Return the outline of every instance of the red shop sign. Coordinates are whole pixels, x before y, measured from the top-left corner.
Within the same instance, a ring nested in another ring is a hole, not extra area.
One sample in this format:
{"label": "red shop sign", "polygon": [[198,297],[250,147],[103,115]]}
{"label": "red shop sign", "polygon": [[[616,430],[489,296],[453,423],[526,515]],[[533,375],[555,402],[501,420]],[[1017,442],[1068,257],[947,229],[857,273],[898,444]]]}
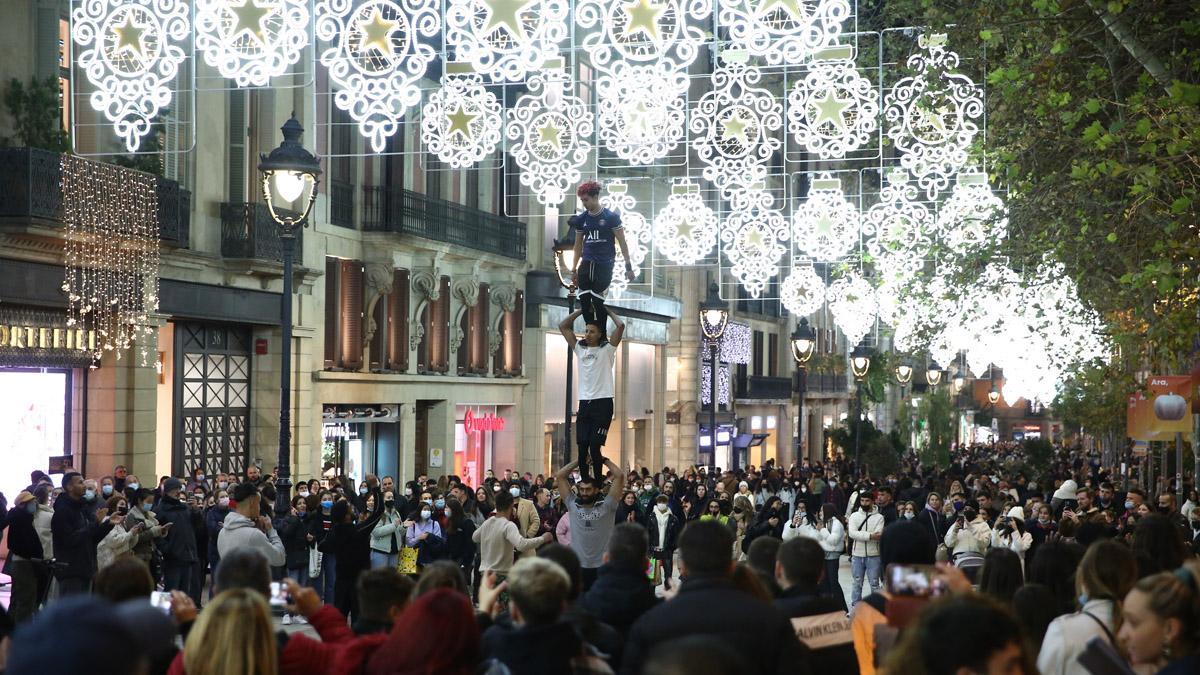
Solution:
{"label": "red shop sign", "polygon": [[490,413],[486,413],[483,417],[477,419],[471,409],[467,409],[464,418],[464,427],[467,434],[474,432],[493,431],[503,431],[505,428],[505,419]]}

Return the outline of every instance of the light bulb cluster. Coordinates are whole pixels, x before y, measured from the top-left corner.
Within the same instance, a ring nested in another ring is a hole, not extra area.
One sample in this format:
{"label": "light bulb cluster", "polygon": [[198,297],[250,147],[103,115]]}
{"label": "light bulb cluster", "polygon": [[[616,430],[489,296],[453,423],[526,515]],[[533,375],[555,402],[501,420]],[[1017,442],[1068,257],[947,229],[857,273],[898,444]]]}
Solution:
{"label": "light bulb cluster", "polygon": [[108,352],[113,352],[118,360],[133,344],[139,347],[140,365],[147,365],[156,353],[155,328],[150,319],[158,310],[159,251],[160,243],[156,182],[154,176],[65,154],[61,158],[63,220],[67,233],[64,253],[65,276],[62,288],[68,300],[68,327],[96,332],[96,345],[92,357],[97,364]]}

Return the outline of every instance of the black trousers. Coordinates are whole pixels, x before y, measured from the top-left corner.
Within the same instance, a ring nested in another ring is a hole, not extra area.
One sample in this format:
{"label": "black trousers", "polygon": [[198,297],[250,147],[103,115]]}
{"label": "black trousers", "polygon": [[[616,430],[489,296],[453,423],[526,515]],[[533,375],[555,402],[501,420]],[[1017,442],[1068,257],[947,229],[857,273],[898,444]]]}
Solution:
{"label": "black trousers", "polygon": [[602,478],[604,461],[602,451],[613,416],[613,398],[608,398],[580,400],[576,420],[576,439],[579,456],[579,471],[582,478],[594,477],[598,479]]}
{"label": "black trousers", "polygon": [[607,322],[607,311],[604,306],[606,293],[612,278],[614,263],[604,263],[587,260],[583,260],[578,268],[577,281],[578,294],[585,323],[600,322],[603,333]]}

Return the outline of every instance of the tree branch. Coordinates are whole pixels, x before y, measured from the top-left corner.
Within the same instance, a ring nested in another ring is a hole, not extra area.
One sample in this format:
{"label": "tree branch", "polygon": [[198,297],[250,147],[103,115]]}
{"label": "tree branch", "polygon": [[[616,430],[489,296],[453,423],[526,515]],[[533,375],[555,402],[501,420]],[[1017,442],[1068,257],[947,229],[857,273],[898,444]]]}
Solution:
{"label": "tree branch", "polygon": [[1109,12],[1098,0],[1086,0],[1087,4],[1099,18],[1109,32],[1126,51],[1165,89],[1169,90],[1172,80],[1162,62],[1135,37],[1123,20]]}

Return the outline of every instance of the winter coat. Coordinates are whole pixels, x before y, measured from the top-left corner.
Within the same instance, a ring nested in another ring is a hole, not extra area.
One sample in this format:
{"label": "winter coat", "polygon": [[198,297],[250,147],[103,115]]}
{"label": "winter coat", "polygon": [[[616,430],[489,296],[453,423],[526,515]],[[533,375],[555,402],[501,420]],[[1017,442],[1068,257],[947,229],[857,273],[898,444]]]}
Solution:
{"label": "winter coat", "polygon": [[217,505],[209,508],[205,514],[205,530],[207,534],[207,558],[210,565],[214,570],[218,564],[220,559],[218,539],[223,528],[225,519],[230,512],[230,508]]}
{"label": "winter coat", "polygon": [[445,556],[456,563],[465,570],[471,570],[476,552],[476,547],[472,537],[476,527],[472,520],[464,518],[457,529],[452,533],[445,531]]}
{"label": "winter coat", "polygon": [[1089,671],[1076,661],[1078,656],[1083,653],[1088,641],[1095,637],[1111,644],[1109,637],[1115,630],[1113,615],[1114,603],[1106,598],[1087,601],[1081,611],[1057,617],[1048,625],[1037,660],[1037,670],[1043,675],[1086,675]]}
{"label": "winter coat", "polygon": [[647,578],[644,569],[637,568],[621,567],[608,563],[598,569],[596,580],[587,592],[579,599],[579,606],[601,621],[610,625],[625,636],[636,619],[658,604],[651,582]]}
{"label": "winter coat", "polygon": [[844,605],[838,599],[813,593],[805,593],[794,587],[783,592],[773,605],[791,620],[799,640],[810,647],[812,670],[816,673],[835,673],[849,675],[858,675],[859,667],[855,652],[850,621],[846,616]]}
{"label": "winter coat", "polygon": [[230,511],[226,516],[217,540],[218,553],[222,557],[236,549],[252,549],[261,552],[272,567],[284,566],[287,561],[286,550],[278,533],[272,525],[265,534],[261,531],[253,520],[235,511]]}
{"label": "winter coat", "polygon": [[404,535],[405,531],[402,525],[403,517],[399,510],[385,510],[373,529],[371,533],[370,547],[372,551],[389,554],[398,553],[400,549],[404,547]]}
{"label": "winter coat", "polygon": [[560,621],[550,625],[507,628],[497,624],[487,629],[482,636],[482,650],[484,658],[493,658],[505,664],[513,675],[543,675],[549,673],[572,673],[571,660],[584,653],[584,643],[570,623]]}
{"label": "winter coat", "polygon": [[[677,540],[680,529],[680,520],[672,513],[668,512],[667,525],[664,539],[661,532],[657,509],[655,509],[647,520],[647,527],[650,557],[662,560],[671,555],[677,547]],[[663,546],[659,546],[660,540],[664,541]]]}
{"label": "winter coat", "polygon": [[742,659],[742,672],[760,674],[805,674],[810,672],[808,650],[799,642],[791,625],[783,614],[773,607],[736,588],[729,579],[721,577],[692,577],[682,582],[677,597],[644,613],[630,628],[620,672],[624,675],[640,674],[645,660],[661,645],[676,638],[698,636],[720,640]]}
{"label": "winter coat", "polygon": [[110,565],[120,556],[132,552],[139,535],[122,527],[113,527],[97,546],[97,571],[101,570]]}
{"label": "winter coat", "polygon": [[290,514],[277,520],[276,528],[285,550],[285,564],[288,569],[307,569],[309,561],[309,548],[306,539],[307,529],[304,522],[300,516]]}
{"label": "winter coat", "polygon": [[36,511],[33,515],[34,527],[41,541],[43,555],[43,559],[48,560],[54,558],[54,553],[52,531],[52,520],[54,513],[54,509],[48,504],[39,504]]}
{"label": "winter coat", "polygon": [[969,523],[963,528],[959,528],[957,521],[951,525],[944,538],[945,545],[950,549],[951,559],[955,556],[965,553],[976,553],[981,555],[985,554],[990,544],[992,532],[987,523],[981,519],[977,519]]}
{"label": "winter coat", "polygon": [[851,540],[850,553],[852,557],[874,557],[880,555],[879,540],[870,538],[872,534],[882,534],[884,522],[883,516],[873,510],[869,515],[860,509],[855,511],[850,515],[847,530],[847,534]]}
{"label": "winter coat", "polygon": [[167,535],[158,540],[158,545],[163,557],[164,564],[181,564],[194,563],[199,560],[196,539],[191,511],[188,505],[175,498],[164,496],[155,508],[155,515],[161,524],[172,523]]}
{"label": "winter coat", "polygon": [[59,579],[82,579],[91,580],[97,570],[96,553],[97,545],[114,526],[109,522],[99,523],[87,516],[84,501],[74,500],[64,493],[55,501],[54,512],[51,522],[51,528],[56,561],[62,565],[56,574]]}
{"label": "winter coat", "polygon": [[132,553],[148,565],[153,558],[153,552],[154,540],[163,536],[163,529],[152,512],[144,512],[141,507],[135,507],[130,509],[122,525],[127,531],[139,523],[143,523],[145,527],[139,532],[132,548]]}
{"label": "winter coat", "polygon": [[[534,502],[524,497],[514,501],[514,506],[518,528],[522,537],[531,538],[540,536],[541,520]],[[518,553],[518,557],[533,557],[537,554],[532,550]]]}
{"label": "winter coat", "polygon": [[335,523],[319,546],[320,552],[333,556],[336,561],[336,578],[354,583],[360,573],[370,567],[370,534],[383,514],[382,495],[376,494],[376,511],[360,524],[348,523]]}
{"label": "winter coat", "polygon": [[34,524],[34,515],[26,509],[26,505],[22,504],[9,510],[7,518],[8,526],[8,544],[10,552],[26,560],[43,560],[43,552],[40,538]]}

